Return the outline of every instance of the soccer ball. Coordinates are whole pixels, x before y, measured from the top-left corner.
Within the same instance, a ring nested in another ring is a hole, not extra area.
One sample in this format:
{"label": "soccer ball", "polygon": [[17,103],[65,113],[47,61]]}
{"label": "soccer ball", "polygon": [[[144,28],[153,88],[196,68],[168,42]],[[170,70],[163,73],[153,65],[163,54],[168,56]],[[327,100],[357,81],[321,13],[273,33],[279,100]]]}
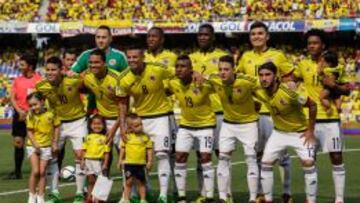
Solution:
{"label": "soccer ball", "polygon": [[66,166],[62,168],[60,174],[61,178],[68,181],[71,181],[75,180],[75,168],[72,166]]}

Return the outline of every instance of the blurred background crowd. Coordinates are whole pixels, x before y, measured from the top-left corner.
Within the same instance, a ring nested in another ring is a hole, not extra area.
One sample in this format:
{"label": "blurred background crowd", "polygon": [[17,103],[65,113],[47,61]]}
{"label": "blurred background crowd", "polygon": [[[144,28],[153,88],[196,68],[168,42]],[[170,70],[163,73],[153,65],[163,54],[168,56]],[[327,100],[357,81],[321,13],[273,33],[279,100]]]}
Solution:
{"label": "blurred background crowd", "polygon": [[15,0],[11,1],[5,0],[0,0],[0,20],[36,21],[41,20],[52,21],[91,20],[106,19],[117,20],[122,19],[143,20],[176,21],[184,21],[188,22],[199,21],[218,21],[224,19],[256,19],[260,20],[267,19],[295,20],[306,19],[315,19],[353,17],[359,16],[360,12],[360,1],[352,0],[104,0],[100,1],[94,0]]}

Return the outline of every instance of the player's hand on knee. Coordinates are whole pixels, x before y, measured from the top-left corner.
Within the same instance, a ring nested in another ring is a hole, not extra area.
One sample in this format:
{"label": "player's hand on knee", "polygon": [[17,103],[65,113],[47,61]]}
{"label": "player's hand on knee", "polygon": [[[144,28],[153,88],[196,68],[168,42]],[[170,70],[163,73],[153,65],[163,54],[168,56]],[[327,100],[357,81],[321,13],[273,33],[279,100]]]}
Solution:
{"label": "player's hand on knee", "polygon": [[302,136],[300,137],[303,138],[304,136],[304,145],[309,147],[310,146],[316,145],[315,144],[316,141],[313,130],[308,130],[310,129],[306,130]]}
{"label": "player's hand on knee", "polygon": [[106,177],[108,177],[108,166],[104,164],[102,166],[102,175]]}

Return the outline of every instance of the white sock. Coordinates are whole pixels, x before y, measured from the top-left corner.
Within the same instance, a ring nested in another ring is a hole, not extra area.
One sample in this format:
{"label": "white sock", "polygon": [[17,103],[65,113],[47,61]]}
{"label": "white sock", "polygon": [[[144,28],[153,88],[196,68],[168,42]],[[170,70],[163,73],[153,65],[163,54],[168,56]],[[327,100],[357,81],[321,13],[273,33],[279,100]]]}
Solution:
{"label": "white sock", "polygon": [[59,177],[59,171],[58,166],[57,159],[52,159],[47,167],[46,172],[46,181],[49,187],[51,192],[54,193],[59,193],[58,189]]}
{"label": "white sock", "polygon": [[263,163],[261,170],[261,181],[263,192],[265,197],[265,201],[269,201],[269,202],[273,201],[273,166],[269,165],[264,165]]}
{"label": "white sock", "polygon": [[259,172],[256,155],[248,155],[247,157],[246,155],[247,171],[247,180],[249,192],[250,194],[249,201],[255,201],[256,199],[258,187]]}
{"label": "white sock", "polygon": [[36,194],[30,193],[29,193],[28,203],[36,203],[36,197],[37,199]]}
{"label": "white sock", "polygon": [[230,164],[231,156],[227,154],[221,153],[220,152],[217,170],[217,181],[219,193],[219,198],[226,201],[228,192],[229,187],[230,177],[231,172],[230,171]]}
{"label": "white sock", "polygon": [[44,197],[44,195],[37,195],[36,199],[36,203],[44,203],[45,202]]}
{"label": "white sock", "polygon": [[163,153],[157,153],[158,163],[158,173],[160,188],[160,196],[166,197],[167,196],[168,188],[170,173],[170,166],[169,157],[167,153],[161,152]]}
{"label": "white sock", "polygon": [[186,195],[186,184],[187,168],[187,164],[185,163],[175,163],[175,169],[174,169],[176,184],[178,189],[178,193],[180,197],[185,197]]}
{"label": "white sock", "polygon": [[198,160],[197,163],[197,171],[198,187],[199,192],[200,190],[200,195],[204,197],[206,196],[206,191],[204,185],[203,169],[202,169],[200,160]]}
{"label": "white sock", "polygon": [[291,160],[288,154],[284,154],[279,161],[279,170],[281,175],[280,175],[283,185],[283,193],[291,195]]}
{"label": "white sock", "polygon": [[83,187],[84,189],[86,179],[85,172],[84,170],[81,170],[79,161],[77,159],[75,162],[75,170],[76,186],[76,193],[79,194],[79,193],[83,194]]}
{"label": "white sock", "polygon": [[204,181],[204,185],[206,192],[206,197],[209,198],[214,198],[214,186],[215,174],[215,170],[213,166],[212,167],[212,162],[207,162],[209,163],[203,163],[202,165]]}
{"label": "white sock", "polygon": [[344,202],[344,198],[345,180],[345,171],[344,164],[339,164],[341,165],[333,165],[333,169],[332,171],[335,188],[336,202]]}
{"label": "white sock", "polygon": [[232,183],[232,167],[231,160],[230,158],[229,165],[229,179],[227,187],[227,194],[231,196],[232,196],[232,187],[231,189]]}
{"label": "white sock", "polygon": [[314,203],[316,202],[317,188],[318,181],[317,178],[317,171],[315,166],[310,166],[312,167],[303,167],[304,172],[305,184],[305,190],[308,203]]}

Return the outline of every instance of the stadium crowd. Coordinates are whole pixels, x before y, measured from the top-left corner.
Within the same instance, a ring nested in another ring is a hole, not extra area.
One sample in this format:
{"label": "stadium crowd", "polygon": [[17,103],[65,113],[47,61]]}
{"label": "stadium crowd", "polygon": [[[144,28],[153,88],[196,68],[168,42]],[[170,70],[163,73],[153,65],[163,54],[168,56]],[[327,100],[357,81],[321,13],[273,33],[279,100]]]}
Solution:
{"label": "stadium crowd", "polygon": [[23,21],[31,21],[35,20],[38,16],[38,11],[40,7],[41,0],[19,0],[13,1],[1,0],[0,3],[0,21],[8,21],[12,20]]}
{"label": "stadium crowd", "polygon": [[97,20],[101,19],[116,20],[130,19],[137,20],[147,20],[173,22],[188,22],[211,21],[217,21],[242,18],[245,19],[292,20],[330,18],[354,17],[359,16],[360,6],[358,2],[349,0],[342,1],[338,0],[266,0],[253,0],[249,1],[241,0],[231,0],[225,1],[215,0],[209,1],[197,0],[193,1],[185,0],[164,0],[160,1],[142,0],[133,0],[129,1],[125,0],[116,1],[112,0],[104,1],[78,0],[51,0],[47,17],[49,21],[88,20]]}

